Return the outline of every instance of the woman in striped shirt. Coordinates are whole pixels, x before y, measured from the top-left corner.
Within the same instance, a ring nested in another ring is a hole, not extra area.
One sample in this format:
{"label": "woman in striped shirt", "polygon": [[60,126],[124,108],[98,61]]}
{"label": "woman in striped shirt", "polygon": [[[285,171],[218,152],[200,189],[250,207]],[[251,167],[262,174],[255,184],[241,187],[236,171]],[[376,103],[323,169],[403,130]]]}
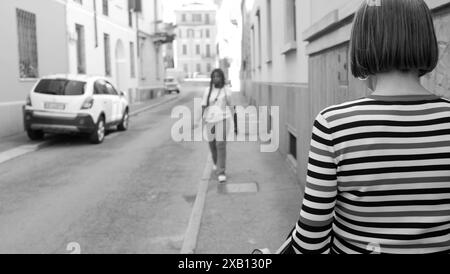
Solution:
{"label": "woman in striped shirt", "polygon": [[309,161],[307,183],[300,218],[288,242],[296,253],[381,253],[406,254],[450,252],[450,101],[432,94],[421,85],[420,77],[432,71],[437,66],[439,51],[431,13],[424,0],[366,0],[355,16],[351,42],[351,67],[354,76],[365,80],[374,92],[370,97],[328,108],[319,114],[314,124]]}

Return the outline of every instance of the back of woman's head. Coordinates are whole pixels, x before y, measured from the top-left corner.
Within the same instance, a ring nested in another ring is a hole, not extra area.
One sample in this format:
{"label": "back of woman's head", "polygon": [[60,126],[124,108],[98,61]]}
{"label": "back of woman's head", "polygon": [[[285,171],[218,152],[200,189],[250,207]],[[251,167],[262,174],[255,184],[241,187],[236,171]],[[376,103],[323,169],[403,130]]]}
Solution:
{"label": "back of woman's head", "polygon": [[431,12],[423,0],[364,0],[355,16],[350,45],[350,53],[352,74],[356,77],[363,78],[379,73],[394,71],[416,71],[422,76],[434,70],[438,63],[439,51]]}

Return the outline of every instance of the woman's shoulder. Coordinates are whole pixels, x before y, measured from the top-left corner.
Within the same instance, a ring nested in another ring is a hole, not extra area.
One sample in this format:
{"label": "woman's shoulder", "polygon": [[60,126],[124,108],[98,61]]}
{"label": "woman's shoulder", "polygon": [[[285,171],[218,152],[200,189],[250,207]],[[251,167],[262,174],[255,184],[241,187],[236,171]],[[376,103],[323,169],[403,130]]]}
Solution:
{"label": "woman's shoulder", "polygon": [[[376,96],[368,96],[356,100],[348,101],[344,103],[330,106],[321,110],[318,116],[320,116],[328,120],[328,118],[345,117],[349,117],[353,115],[357,115],[363,112],[378,112],[383,109],[387,113],[392,113],[393,110],[398,110],[398,106],[408,106],[411,110],[413,109],[418,110],[424,107],[424,102],[430,102],[439,104],[446,103],[450,104],[450,100],[447,98],[436,96],[427,96],[422,99],[416,98],[412,101],[407,98],[404,100],[396,98],[379,98]],[[419,102],[418,104],[411,104],[411,102]],[[431,107],[428,104],[426,108]]]}
{"label": "woman's shoulder", "polygon": [[345,112],[346,112],[350,109],[357,106],[363,106],[367,104],[367,102],[373,101],[370,98],[366,97],[355,100],[349,101],[348,101],[344,103],[338,104],[333,105],[325,108],[320,111],[319,115],[323,116],[327,116],[331,114],[339,114]]}

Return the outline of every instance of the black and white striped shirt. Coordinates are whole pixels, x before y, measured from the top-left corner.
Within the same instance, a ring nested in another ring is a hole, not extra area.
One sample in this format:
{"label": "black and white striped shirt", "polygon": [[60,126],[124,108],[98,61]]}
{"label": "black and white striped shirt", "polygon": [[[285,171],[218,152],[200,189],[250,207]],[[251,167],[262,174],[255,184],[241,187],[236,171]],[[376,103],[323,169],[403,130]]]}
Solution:
{"label": "black and white striped shirt", "polygon": [[297,253],[381,253],[414,254],[444,252],[450,252],[450,101],[430,94],[430,96],[374,96],[328,108],[319,114],[314,124],[305,194],[300,219],[292,236],[292,243]]}

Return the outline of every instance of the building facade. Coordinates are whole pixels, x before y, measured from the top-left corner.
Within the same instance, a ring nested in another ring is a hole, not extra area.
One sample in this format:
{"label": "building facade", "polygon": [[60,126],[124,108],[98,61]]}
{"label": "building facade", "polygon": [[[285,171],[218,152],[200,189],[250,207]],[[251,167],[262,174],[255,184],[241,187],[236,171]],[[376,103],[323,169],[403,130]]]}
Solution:
{"label": "building facade", "polygon": [[79,74],[100,75],[108,77],[117,85],[119,89],[128,93],[132,102],[148,98],[142,95],[149,89],[161,88],[164,69],[162,55],[153,42],[139,52],[138,37],[143,32],[153,35],[154,29],[147,30],[157,21],[157,14],[152,9],[161,5],[157,0],[138,1],[134,0],[12,0],[0,2],[0,29],[5,39],[0,39],[0,75],[4,87],[0,93],[0,137],[12,135],[23,131],[22,110],[27,94],[40,77],[51,74]]}
{"label": "building facade", "polygon": [[219,66],[225,73],[227,79],[230,82],[232,91],[240,91],[240,84],[241,56],[242,24],[240,13],[235,11],[240,11],[240,1],[216,1],[218,8],[217,14],[218,36],[217,38]]}
{"label": "building facade", "polygon": [[167,45],[171,44],[173,40],[172,27],[170,24],[165,24],[162,19],[163,11],[163,0],[151,0],[153,1],[143,0],[139,10],[136,14],[138,22],[137,24],[138,32],[138,56],[139,86],[137,94],[139,101],[150,99],[160,96],[163,92],[165,73],[165,59]]}
{"label": "building facade", "polygon": [[135,15],[128,12],[128,1],[124,0],[116,1],[110,1],[98,0],[94,1],[80,0],[70,0],[66,2],[66,17],[68,44],[68,56],[69,62],[68,73],[74,74],[102,75],[110,78],[116,84],[119,89],[128,93],[133,101],[135,91],[138,87],[136,47],[137,47],[137,30],[135,22]]}
{"label": "building facade", "polygon": [[218,64],[217,41],[216,6],[203,3],[195,2],[183,5],[180,9],[176,10],[177,39],[175,48],[176,52],[176,67],[184,72],[186,76],[190,78],[198,76],[207,76]]}
{"label": "building facade", "polygon": [[[0,92],[0,137],[14,134],[23,130],[22,111],[26,96],[35,83],[39,76],[67,71],[69,66],[68,53],[68,42],[66,38],[66,8],[63,2],[43,0],[29,1],[23,0],[15,1],[0,1],[0,31],[3,37],[0,41],[0,78],[3,87]],[[54,21],[63,22],[62,24],[55,24]]]}
{"label": "building facade", "polygon": [[[242,51],[243,57],[241,74],[243,91],[254,105],[273,106],[280,106],[280,151],[297,175],[300,182],[305,183],[311,135],[312,123],[319,112],[326,107],[363,97],[370,93],[362,82],[352,76],[349,63],[349,43],[353,16],[363,0],[339,0],[335,1],[317,0],[251,0],[243,0],[242,5],[243,23],[243,32]],[[425,0],[433,12],[440,48],[440,62],[435,71],[422,79],[425,86],[438,95],[450,97],[450,0]]]}

